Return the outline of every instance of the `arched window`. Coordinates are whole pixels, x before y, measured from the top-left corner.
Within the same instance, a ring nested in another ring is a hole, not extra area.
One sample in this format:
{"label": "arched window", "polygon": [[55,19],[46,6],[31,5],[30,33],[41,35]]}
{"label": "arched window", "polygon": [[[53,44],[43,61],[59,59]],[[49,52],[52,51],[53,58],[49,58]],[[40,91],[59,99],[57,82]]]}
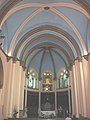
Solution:
{"label": "arched window", "polygon": [[38,77],[36,72],[32,69],[31,69],[29,73],[28,71],[28,82],[27,86],[28,88],[37,89],[38,87]]}
{"label": "arched window", "polygon": [[4,78],[3,71],[3,65],[0,57],[0,90],[3,86],[3,76]]}
{"label": "arched window", "polygon": [[59,81],[59,88],[67,88],[68,86],[68,72],[66,70],[62,70],[64,71],[61,71],[58,79]]}

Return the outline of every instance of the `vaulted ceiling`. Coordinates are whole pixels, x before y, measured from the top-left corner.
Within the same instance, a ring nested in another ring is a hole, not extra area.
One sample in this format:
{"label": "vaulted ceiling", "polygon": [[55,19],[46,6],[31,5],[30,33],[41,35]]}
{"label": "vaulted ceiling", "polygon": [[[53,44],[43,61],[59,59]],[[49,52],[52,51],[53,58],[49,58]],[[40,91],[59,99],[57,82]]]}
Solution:
{"label": "vaulted ceiling", "polygon": [[23,65],[24,66],[25,66],[28,72],[30,68],[35,68],[35,70],[40,74],[42,70],[42,74],[45,70],[50,70],[54,74],[55,74],[62,68],[66,68],[66,69],[71,66],[72,62],[77,58],[81,56],[87,55],[90,51],[90,4],[89,0],[1,0],[0,5],[0,26],[2,34],[5,36],[4,46],[4,50],[7,55],[10,56],[14,57],[15,59],[19,59]]}

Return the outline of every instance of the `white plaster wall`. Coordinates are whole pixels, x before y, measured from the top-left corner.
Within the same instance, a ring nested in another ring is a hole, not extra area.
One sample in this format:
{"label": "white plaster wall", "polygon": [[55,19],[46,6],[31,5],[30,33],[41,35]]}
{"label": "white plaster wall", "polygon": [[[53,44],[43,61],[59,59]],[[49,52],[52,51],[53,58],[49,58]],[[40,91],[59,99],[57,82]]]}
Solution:
{"label": "white plaster wall", "polygon": [[[24,72],[22,66],[20,66],[20,62],[18,61],[15,62],[17,63],[13,63],[13,61],[11,58],[7,63],[7,59],[5,54],[0,50],[0,56],[3,64],[4,72],[4,82],[3,87],[4,88],[0,89],[0,120],[7,119],[5,118],[12,117],[12,115],[14,107],[16,107],[18,112],[19,112],[20,109],[23,109],[24,92],[24,88],[25,74],[25,70]],[[18,116],[19,118],[19,113]]]}

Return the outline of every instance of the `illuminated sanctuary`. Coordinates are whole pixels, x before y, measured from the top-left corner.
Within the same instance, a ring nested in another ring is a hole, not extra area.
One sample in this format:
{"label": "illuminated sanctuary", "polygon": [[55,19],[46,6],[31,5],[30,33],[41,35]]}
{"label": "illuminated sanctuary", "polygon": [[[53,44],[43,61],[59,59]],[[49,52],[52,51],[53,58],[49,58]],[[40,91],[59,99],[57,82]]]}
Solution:
{"label": "illuminated sanctuary", "polygon": [[55,120],[64,120],[68,117],[72,118],[72,120],[90,120],[90,0],[0,0],[0,120],[38,120],[42,119]]}

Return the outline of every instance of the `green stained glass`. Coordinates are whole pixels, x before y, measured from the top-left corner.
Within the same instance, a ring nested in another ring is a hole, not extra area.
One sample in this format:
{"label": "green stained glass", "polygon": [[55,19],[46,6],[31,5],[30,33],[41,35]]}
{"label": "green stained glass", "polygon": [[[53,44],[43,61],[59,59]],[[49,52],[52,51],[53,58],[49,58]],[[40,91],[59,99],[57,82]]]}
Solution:
{"label": "green stained glass", "polygon": [[60,88],[64,88],[68,87],[68,81],[67,72],[61,72],[59,81],[60,83]]}
{"label": "green stained glass", "polygon": [[28,86],[27,84],[28,88],[34,88],[32,89],[38,88],[38,81],[36,73],[33,71],[29,73],[28,82]]}

